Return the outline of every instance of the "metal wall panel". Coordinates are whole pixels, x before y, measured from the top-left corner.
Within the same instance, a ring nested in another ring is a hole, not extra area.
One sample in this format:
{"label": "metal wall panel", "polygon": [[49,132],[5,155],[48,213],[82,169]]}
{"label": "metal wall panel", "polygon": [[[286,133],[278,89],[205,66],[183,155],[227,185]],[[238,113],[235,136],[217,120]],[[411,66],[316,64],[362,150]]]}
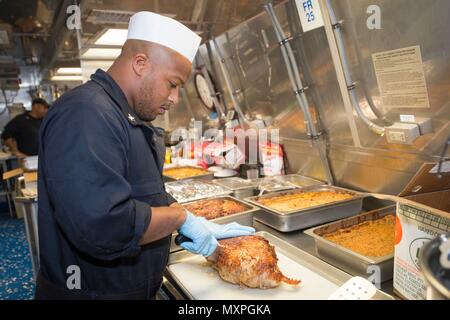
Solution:
{"label": "metal wall panel", "polygon": [[[450,2],[445,0],[398,0],[394,1],[384,0],[360,0],[356,1],[346,0],[331,0],[338,20],[343,20],[343,30],[346,46],[349,53],[349,60],[353,79],[365,85],[372,98],[381,112],[389,119],[393,121],[399,121],[399,114],[411,114],[432,119],[434,132],[438,133],[443,130],[449,134],[450,106],[450,41],[448,41],[448,32],[450,28],[450,21],[447,16],[450,11]],[[431,108],[427,109],[411,109],[397,108],[387,109],[382,105],[371,54],[407,47],[420,45]],[[442,145],[443,141],[434,135],[429,135],[418,140],[411,146],[407,148],[400,145],[386,145],[385,139],[381,139],[367,130],[363,125],[358,127],[363,146],[386,149],[422,153],[432,152],[429,155],[438,155],[437,150],[432,150],[434,144]],[[366,23],[369,16],[366,11],[370,5],[377,5],[381,10],[381,30],[368,30]],[[358,91],[361,105],[365,110],[369,109],[363,95],[362,87],[360,85]]]}
{"label": "metal wall panel", "polygon": [[[321,28],[302,34],[293,1],[287,1],[275,7],[277,15],[287,36],[294,35],[295,39],[291,42],[301,70],[302,80],[312,88],[307,93],[312,108],[318,111],[319,126],[325,130],[330,147],[329,155],[337,184],[363,190],[395,194],[400,192],[424,162],[437,161],[450,132],[450,44],[448,40],[450,1],[442,0],[423,0],[419,1],[403,0],[331,0],[338,20],[343,20],[343,33],[348,53],[353,80],[358,82],[358,94],[362,108],[371,119],[375,119],[364,96],[363,85],[383,115],[391,121],[398,121],[399,114],[410,114],[433,119],[433,133],[420,137],[411,145],[387,144],[386,139],[371,132],[354,112],[358,132],[363,147],[355,149],[349,128],[349,120],[346,115],[325,31]],[[323,180],[325,178],[317,152],[311,147],[306,135],[303,115],[295,99],[269,17],[264,12],[219,36],[216,40],[224,58],[234,89],[238,91],[236,97],[247,119],[273,117],[275,127],[280,128],[280,134],[287,154],[288,172],[297,172]],[[389,109],[382,106],[371,54],[415,45],[420,45],[431,107],[427,109]],[[199,53],[210,68],[217,71],[214,75],[224,95],[227,106],[232,108],[232,101],[220,70],[220,62],[214,48],[209,58],[204,44]],[[382,15],[382,30],[369,30],[366,25],[368,5],[379,5]],[[188,89],[189,96],[196,114],[200,119],[205,117],[194,91]]]}

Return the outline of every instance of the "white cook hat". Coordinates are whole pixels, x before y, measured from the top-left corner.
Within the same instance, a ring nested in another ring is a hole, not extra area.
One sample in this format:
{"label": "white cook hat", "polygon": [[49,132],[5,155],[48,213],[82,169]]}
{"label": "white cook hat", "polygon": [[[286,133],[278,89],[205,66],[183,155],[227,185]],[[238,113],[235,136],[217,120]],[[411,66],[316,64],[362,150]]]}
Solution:
{"label": "white cook hat", "polygon": [[194,59],[202,38],[181,23],[173,19],[152,12],[144,11],[135,14],[130,18],[127,39],[132,39],[148,41],[162,45],[172,49],[176,51],[187,58],[191,63]]}

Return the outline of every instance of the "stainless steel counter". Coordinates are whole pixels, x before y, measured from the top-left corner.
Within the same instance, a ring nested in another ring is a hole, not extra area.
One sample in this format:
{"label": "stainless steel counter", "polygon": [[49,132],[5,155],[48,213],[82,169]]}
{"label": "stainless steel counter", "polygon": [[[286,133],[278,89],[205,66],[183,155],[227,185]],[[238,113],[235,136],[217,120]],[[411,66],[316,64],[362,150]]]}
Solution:
{"label": "stainless steel counter", "polygon": [[[295,246],[310,254],[320,258],[316,253],[315,248],[315,243],[313,238],[308,235],[304,234],[303,231],[297,231],[286,233],[280,232],[268,226],[257,221],[254,221],[254,226],[257,231],[266,231]],[[381,290],[391,295],[397,299],[393,292],[393,281],[389,280],[381,284]]]}
{"label": "stainless steel counter", "polygon": [[[318,257],[315,251],[315,244],[313,238],[303,233],[303,231],[297,231],[286,233],[280,232],[274,229],[259,222],[254,220],[254,226],[257,231],[265,231],[289,243],[314,256]],[[165,277],[162,287],[158,295],[159,299],[187,299],[175,283],[172,283],[169,279]],[[382,284],[380,289],[390,295],[397,299],[397,298],[393,293],[393,285],[392,280],[386,282]]]}

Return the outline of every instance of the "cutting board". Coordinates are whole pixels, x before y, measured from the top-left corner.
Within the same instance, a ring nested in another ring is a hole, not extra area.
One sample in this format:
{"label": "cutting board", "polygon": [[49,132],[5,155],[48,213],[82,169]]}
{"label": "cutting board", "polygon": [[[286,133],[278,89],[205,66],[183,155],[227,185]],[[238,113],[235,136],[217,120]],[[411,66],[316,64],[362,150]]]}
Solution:
{"label": "cutting board", "polygon": [[174,277],[194,299],[203,300],[309,300],[326,299],[339,288],[339,286],[297,262],[284,255],[282,251],[276,248],[277,257],[279,258],[278,265],[283,274],[288,277],[302,280],[298,286],[292,286],[282,283],[278,288],[264,289],[240,288],[240,286],[229,283],[221,279],[217,271],[211,266],[206,261],[202,256],[192,256],[185,259],[168,267]]}

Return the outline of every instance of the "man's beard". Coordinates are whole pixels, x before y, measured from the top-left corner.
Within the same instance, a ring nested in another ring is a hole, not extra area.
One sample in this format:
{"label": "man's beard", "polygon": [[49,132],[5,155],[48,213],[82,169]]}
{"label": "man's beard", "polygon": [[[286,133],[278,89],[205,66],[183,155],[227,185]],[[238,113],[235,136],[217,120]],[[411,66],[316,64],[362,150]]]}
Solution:
{"label": "man's beard", "polygon": [[151,121],[155,120],[157,116],[156,111],[153,110],[153,104],[152,106],[153,96],[153,92],[150,90],[145,90],[143,86],[139,90],[139,96],[140,98],[135,107],[134,110],[137,116],[143,121]]}

